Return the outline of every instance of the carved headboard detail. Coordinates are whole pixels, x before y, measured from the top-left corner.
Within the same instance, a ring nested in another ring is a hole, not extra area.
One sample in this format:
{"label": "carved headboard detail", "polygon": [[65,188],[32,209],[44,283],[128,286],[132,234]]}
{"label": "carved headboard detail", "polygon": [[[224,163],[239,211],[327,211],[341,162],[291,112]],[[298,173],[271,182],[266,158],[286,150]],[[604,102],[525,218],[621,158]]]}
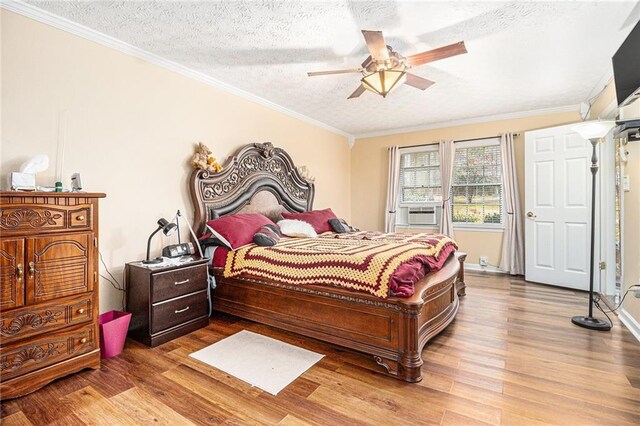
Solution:
{"label": "carved headboard detail", "polygon": [[261,213],[276,221],[282,211],[300,212],[312,209],[314,194],[314,184],[302,178],[290,157],[284,150],[274,147],[271,142],[247,144],[240,149],[224,164],[222,173],[210,173],[202,169],[193,171],[190,180],[190,188],[194,209],[194,228],[198,236],[202,234],[207,221],[220,216],[241,212]]}

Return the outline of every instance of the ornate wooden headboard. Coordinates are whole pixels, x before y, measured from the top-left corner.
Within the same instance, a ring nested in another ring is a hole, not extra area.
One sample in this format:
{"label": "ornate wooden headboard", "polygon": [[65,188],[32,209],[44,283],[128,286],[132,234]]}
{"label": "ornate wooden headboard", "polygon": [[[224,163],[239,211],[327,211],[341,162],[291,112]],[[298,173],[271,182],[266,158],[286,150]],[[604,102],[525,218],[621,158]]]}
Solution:
{"label": "ornate wooden headboard", "polygon": [[198,236],[202,235],[206,222],[220,216],[236,213],[260,213],[276,221],[282,211],[300,212],[312,209],[314,194],[314,184],[302,178],[290,157],[284,150],[274,147],[271,142],[247,144],[240,149],[225,164],[221,173],[210,173],[204,170],[195,170],[190,177],[190,190],[194,208],[194,228]]}

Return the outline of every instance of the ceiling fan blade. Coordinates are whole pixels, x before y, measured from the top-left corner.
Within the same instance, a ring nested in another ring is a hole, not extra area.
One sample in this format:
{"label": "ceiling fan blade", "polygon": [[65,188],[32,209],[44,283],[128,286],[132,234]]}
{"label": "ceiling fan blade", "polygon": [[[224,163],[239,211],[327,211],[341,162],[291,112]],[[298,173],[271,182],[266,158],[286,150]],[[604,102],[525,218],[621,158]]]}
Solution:
{"label": "ceiling fan blade", "polygon": [[329,75],[337,74],[352,73],[357,73],[362,71],[362,68],[353,68],[349,69],[335,70],[321,71],[313,72],[309,72],[306,74],[310,77],[314,76]]}
{"label": "ceiling fan blade", "polygon": [[421,90],[424,90],[436,83],[432,81],[415,75],[414,74],[406,73],[407,80],[406,78],[405,84],[417,88]]}
{"label": "ceiling fan blade", "polygon": [[413,55],[408,56],[406,59],[406,64],[413,66],[417,66],[454,56],[467,53],[466,47],[463,40],[460,42],[456,43]]}
{"label": "ceiling fan blade", "polygon": [[372,58],[377,61],[384,61],[389,60],[389,52],[385,41],[383,36],[382,31],[374,31],[362,30],[363,35],[365,39],[367,46]]}
{"label": "ceiling fan blade", "polygon": [[366,91],[365,87],[361,84],[347,99],[357,98],[358,97]]}

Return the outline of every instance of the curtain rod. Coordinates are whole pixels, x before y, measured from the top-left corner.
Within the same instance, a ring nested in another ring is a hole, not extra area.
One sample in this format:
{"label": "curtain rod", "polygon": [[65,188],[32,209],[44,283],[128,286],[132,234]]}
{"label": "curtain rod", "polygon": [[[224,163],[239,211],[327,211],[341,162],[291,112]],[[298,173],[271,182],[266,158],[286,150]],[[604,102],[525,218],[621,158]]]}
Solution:
{"label": "curtain rod", "polygon": [[[465,142],[480,140],[496,139],[500,138],[500,135],[496,135],[498,136],[493,136],[474,138],[459,140],[454,140],[454,143],[458,143]],[[434,142],[434,143],[421,144],[405,146],[400,146],[398,147],[399,149],[410,148],[428,146],[438,144]],[[520,136],[520,133],[513,133],[513,137]]]}

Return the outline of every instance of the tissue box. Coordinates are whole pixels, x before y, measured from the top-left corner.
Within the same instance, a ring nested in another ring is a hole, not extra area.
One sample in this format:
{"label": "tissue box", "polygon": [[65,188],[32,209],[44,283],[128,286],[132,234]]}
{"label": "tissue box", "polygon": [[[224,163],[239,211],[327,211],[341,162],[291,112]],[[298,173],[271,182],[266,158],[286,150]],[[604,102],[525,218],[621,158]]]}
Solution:
{"label": "tissue box", "polygon": [[10,185],[12,190],[36,190],[35,179],[35,174],[29,173],[16,172],[12,172],[10,175]]}

